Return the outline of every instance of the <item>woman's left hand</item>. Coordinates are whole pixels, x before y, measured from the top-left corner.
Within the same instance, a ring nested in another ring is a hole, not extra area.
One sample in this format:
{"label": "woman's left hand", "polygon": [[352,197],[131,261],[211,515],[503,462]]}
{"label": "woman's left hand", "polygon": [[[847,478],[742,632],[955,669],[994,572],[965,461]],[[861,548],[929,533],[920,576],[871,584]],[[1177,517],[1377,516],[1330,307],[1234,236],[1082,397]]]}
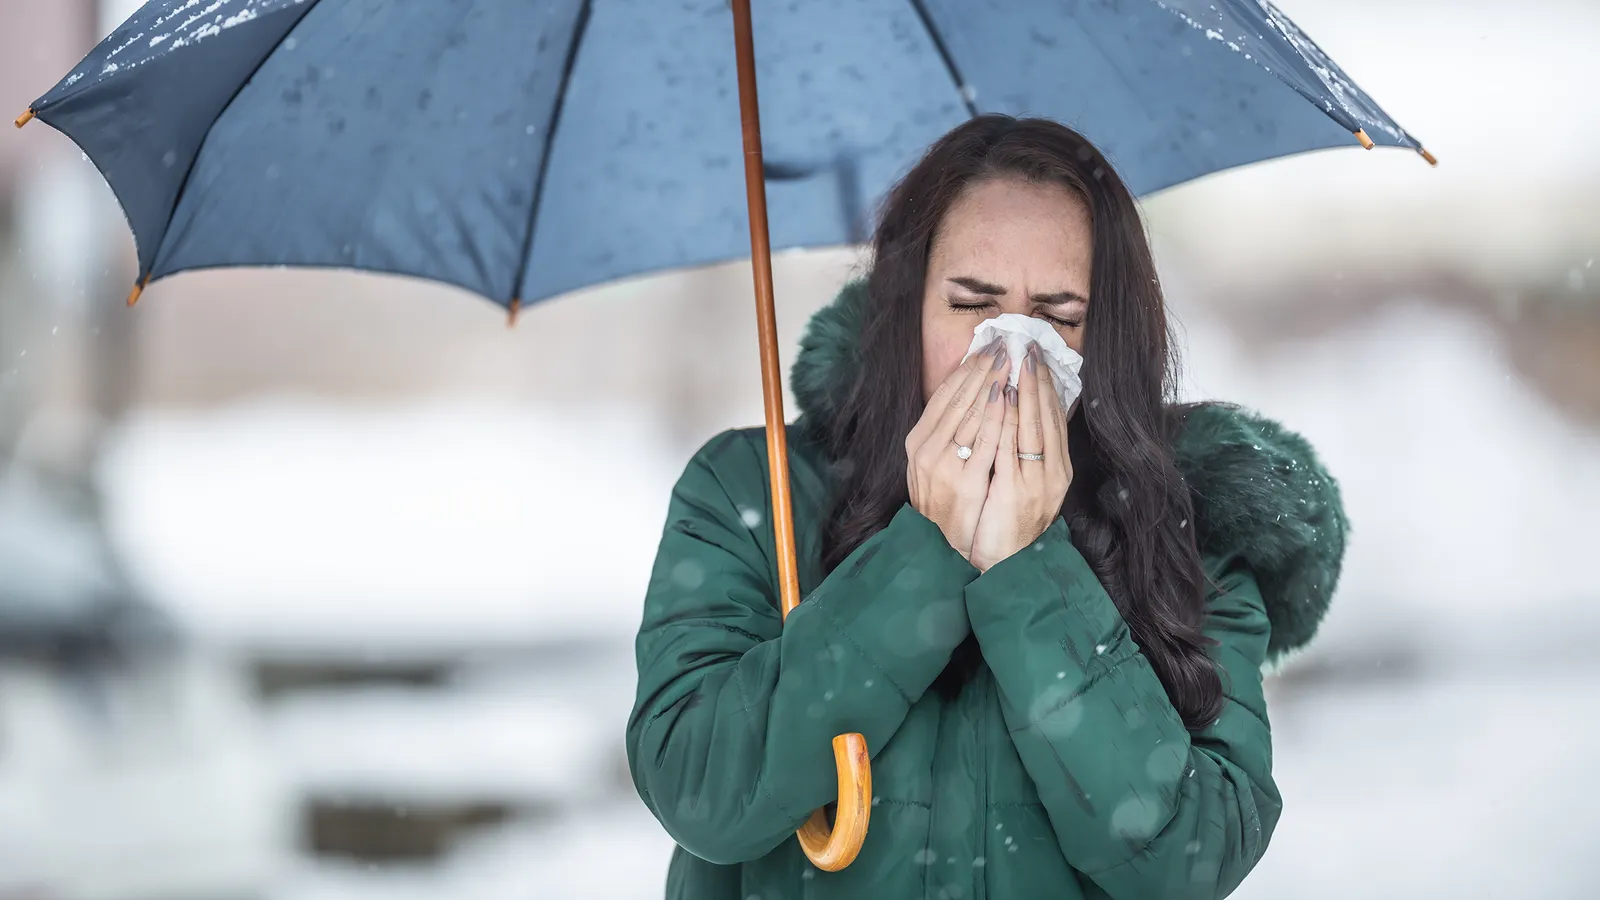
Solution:
{"label": "woman's left hand", "polygon": [[[1067,441],[1068,412],[1063,410],[1048,367],[1042,364],[1036,345],[1030,346],[1017,389],[1010,389],[993,474],[974,537],[970,560],[981,572],[1033,543],[1058,516],[1073,476]],[[1043,460],[1021,459],[1017,453],[1042,455]]]}

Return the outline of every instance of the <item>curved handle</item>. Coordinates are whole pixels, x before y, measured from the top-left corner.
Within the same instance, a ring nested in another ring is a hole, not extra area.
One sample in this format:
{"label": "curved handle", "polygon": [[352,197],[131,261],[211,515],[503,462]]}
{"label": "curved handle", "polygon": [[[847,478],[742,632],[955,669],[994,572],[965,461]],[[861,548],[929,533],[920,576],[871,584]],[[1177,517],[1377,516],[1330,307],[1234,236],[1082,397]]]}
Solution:
{"label": "curved handle", "polygon": [[[772,500],[772,519],[782,614],[784,618],[800,603],[781,376],[774,305],[763,158],[760,132],[750,0],[729,0],[733,17],[752,257]],[[805,853],[816,866],[826,871],[839,871],[855,860],[865,838],[870,812],[871,784],[870,761],[864,736],[858,733],[837,735],[833,740],[838,778],[837,822],[830,830],[826,810],[817,809],[797,833]]]}
{"label": "curved handle", "polygon": [[797,833],[801,846],[813,865],[825,871],[839,871],[846,867],[856,858],[866,837],[870,815],[872,796],[870,758],[864,736],[858,733],[836,735],[833,741],[838,781],[838,800],[834,823],[830,830],[826,809],[817,809]]}

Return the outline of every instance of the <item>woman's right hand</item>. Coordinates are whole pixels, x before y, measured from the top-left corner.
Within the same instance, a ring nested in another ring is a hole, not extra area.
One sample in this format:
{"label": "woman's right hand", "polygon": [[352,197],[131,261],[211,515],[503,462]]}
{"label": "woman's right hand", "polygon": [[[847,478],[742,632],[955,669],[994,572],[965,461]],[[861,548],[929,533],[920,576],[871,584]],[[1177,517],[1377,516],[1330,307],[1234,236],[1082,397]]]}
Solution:
{"label": "woman's right hand", "polygon": [[[970,558],[974,534],[989,486],[1006,405],[1004,400],[1009,360],[1002,343],[997,340],[988,348],[970,357],[946,378],[927,403],[923,415],[905,439],[908,488],[912,506],[941,529],[949,544],[965,558]],[[971,455],[963,461],[957,450],[963,446],[971,448]]]}

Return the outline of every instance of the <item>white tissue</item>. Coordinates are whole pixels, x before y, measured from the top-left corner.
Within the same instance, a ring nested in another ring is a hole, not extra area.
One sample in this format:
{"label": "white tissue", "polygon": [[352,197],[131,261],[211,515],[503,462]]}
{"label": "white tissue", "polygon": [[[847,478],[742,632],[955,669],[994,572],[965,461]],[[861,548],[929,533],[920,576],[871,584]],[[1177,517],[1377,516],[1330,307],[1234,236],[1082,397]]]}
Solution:
{"label": "white tissue", "polygon": [[1039,346],[1042,358],[1051,372],[1063,410],[1069,410],[1083,390],[1079,373],[1083,362],[1082,356],[1072,349],[1050,324],[1035,317],[1019,314],[1003,314],[983,321],[976,326],[973,340],[963,360],[984,349],[998,336],[1003,340],[1010,360],[1009,385],[1017,386],[1028,345],[1033,342]]}

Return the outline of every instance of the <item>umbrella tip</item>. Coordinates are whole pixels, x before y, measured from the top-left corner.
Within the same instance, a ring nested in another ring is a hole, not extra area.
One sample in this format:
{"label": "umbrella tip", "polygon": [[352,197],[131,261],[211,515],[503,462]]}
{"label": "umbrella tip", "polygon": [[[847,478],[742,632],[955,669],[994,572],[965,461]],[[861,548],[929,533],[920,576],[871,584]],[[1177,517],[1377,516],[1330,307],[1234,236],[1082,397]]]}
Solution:
{"label": "umbrella tip", "polygon": [[146,274],[132,290],[127,299],[127,307],[134,307],[150,279],[150,274]]}
{"label": "umbrella tip", "polygon": [[20,129],[35,117],[34,111],[31,107],[14,120],[15,127]]}
{"label": "umbrella tip", "polygon": [[1364,148],[1370,150],[1374,148],[1374,143],[1363,129],[1358,129],[1354,132],[1355,136]]}
{"label": "umbrella tip", "polygon": [[510,328],[515,327],[520,310],[521,304],[520,298],[513,298],[510,303],[508,308],[507,327]]}
{"label": "umbrella tip", "polygon": [[1428,151],[1425,148],[1418,146],[1417,151],[1428,164],[1435,167],[1438,165],[1437,159]]}

